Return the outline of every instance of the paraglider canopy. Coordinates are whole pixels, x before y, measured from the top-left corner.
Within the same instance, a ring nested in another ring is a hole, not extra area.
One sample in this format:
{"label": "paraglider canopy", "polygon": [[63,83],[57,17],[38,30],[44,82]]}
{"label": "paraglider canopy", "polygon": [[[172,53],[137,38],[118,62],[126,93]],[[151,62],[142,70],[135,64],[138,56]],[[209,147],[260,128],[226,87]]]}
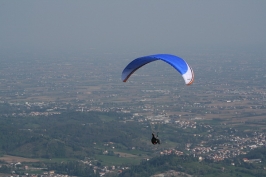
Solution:
{"label": "paraglider canopy", "polygon": [[132,61],[126,66],[122,73],[122,78],[123,82],[126,82],[133,73],[141,67],[149,63],[157,60],[161,60],[169,64],[175,68],[182,76],[186,84],[186,85],[190,85],[193,83],[194,79],[194,74],[192,68],[188,65],[186,61],[179,57],[173,55],[167,54],[157,54],[155,55],[143,56]]}

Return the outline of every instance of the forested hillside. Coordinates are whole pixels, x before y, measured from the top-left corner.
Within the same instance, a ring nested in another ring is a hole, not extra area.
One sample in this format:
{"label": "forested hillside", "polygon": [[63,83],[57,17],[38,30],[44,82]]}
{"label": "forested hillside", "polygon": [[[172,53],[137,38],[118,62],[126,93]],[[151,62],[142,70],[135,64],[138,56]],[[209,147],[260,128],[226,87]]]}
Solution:
{"label": "forested hillside", "polygon": [[13,116],[6,117],[2,116],[0,120],[0,127],[1,131],[0,138],[0,149],[3,154],[10,154],[28,157],[41,158],[70,157],[83,158],[86,156],[94,154],[98,150],[92,147],[98,144],[102,144],[105,142],[113,142],[118,144],[122,147],[142,146],[142,143],[138,143],[141,134],[150,134],[146,130],[139,129],[138,124],[134,122],[126,123],[121,120],[129,115],[128,114],[106,113],[92,112],[88,113],[68,112],[62,114],[50,116],[22,117],[11,117]]}
{"label": "forested hillside", "polygon": [[[266,165],[265,161],[262,163],[244,163],[241,156],[236,158],[219,162],[215,162],[207,160],[199,161],[198,159],[191,156],[181,156],[170,155],[166,156],[162,156],[154,158],[148,161],[142,162],[140,165],[134,166],[130,169],[123,172],[119,177],[138,177],[151,176],[155,174],[165,173],[170,170],[177,172],[182,172],[182,176],[198,176],[211,177],[215,176],[220,177],[226,177],[230,176],[235,177],[261,177],[266,175],[266,170],[264,169]],[[253,158],[258,157],[266,157],[266,151],[263,147],[262,149],[257,149],[247,154],[247,157]]]}

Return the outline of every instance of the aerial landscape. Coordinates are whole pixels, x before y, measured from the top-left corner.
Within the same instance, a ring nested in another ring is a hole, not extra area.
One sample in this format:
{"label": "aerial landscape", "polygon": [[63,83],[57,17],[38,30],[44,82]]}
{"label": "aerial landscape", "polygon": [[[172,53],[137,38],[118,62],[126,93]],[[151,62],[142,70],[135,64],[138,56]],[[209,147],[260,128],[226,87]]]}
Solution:
{"label": "aerial landscape", "polygon": [[[217,5],[209,1],[195,2],[180,1],[167,3],[151,1],[134,3],[117,1],[101,3],[96,1],[86,2],[78,1],[36,2],[0,1],[0,22],[4,23],[0,44],[0,176],[36,176],[40,177],[53,176],[158,177],[183,177],[214,176],[259,177],[266,176],[266,40],[264,32],[266,25],[262,19],[266,18],[265,2],[235,1],[229,7],[230,1],[221,2]],[[185,60],[194,71],[194,82],[188,87],[179,72],[168,63],[158,60],[145,65],[134,72],[125,83],[121,77],[122,71],[132,60],[143,56],[167,53],[178,56]],[[144,11],[150,5],[152,10],[169,9],[165,14]],[[161,144],[151,144],[152,133],[158,134]],[[187,21],[196,25],[205,24],[196,31]],[[241,29],[244,23],[257,28]],[[222,13],[223,9],[228,9],[228,17]],[[156,23],[161,23],[169,27],[158,27]],[[169,10],[179,8],[179,13]],[[235,12],[235,7],[239,7],[239,13]],[[187,27],[176,27],[180,23]],[[167,28],[178,28],[177,32]],[[252,11],[244,16],[247,9]],[[30,11],[22,12],[23,7]],[[221,28],[226,25],[232,29]],[[238,29],[238,33],[230,32]]]}

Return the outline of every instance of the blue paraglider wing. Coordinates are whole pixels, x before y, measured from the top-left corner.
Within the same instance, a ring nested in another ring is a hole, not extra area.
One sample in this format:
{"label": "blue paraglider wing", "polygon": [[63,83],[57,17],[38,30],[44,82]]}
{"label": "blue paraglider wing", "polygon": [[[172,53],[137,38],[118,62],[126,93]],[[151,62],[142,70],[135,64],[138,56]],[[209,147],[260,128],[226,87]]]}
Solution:
{"label": "blue paraglider wing", "polygon": [[155,55],[151,55],[138,58],[130,62],[125,68],[122,73],[122,78],[123,82],[126,82],[131,75],[137,70],[144,65],[157,60],[161,60],[169,64],[175,68],[182,76],[186,84],[189,85],[193,83],[194,79],[194,74],[192,68],[188,65],[186,61],[179,57],[173,55],[167,54],[159,54]]}

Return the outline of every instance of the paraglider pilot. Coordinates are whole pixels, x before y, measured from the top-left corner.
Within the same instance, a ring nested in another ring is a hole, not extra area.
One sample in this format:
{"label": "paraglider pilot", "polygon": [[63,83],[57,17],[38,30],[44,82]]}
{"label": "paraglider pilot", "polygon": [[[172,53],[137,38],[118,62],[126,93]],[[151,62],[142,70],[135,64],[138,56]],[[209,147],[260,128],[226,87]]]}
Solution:
{"label": "paraglider pilot", "polygon": [[160,144],[160,140],[158,138],[158,132],[156,138],[153,132],[152,135],[152,139],[151,140],[152,144],[156,145],[154,144]]}

